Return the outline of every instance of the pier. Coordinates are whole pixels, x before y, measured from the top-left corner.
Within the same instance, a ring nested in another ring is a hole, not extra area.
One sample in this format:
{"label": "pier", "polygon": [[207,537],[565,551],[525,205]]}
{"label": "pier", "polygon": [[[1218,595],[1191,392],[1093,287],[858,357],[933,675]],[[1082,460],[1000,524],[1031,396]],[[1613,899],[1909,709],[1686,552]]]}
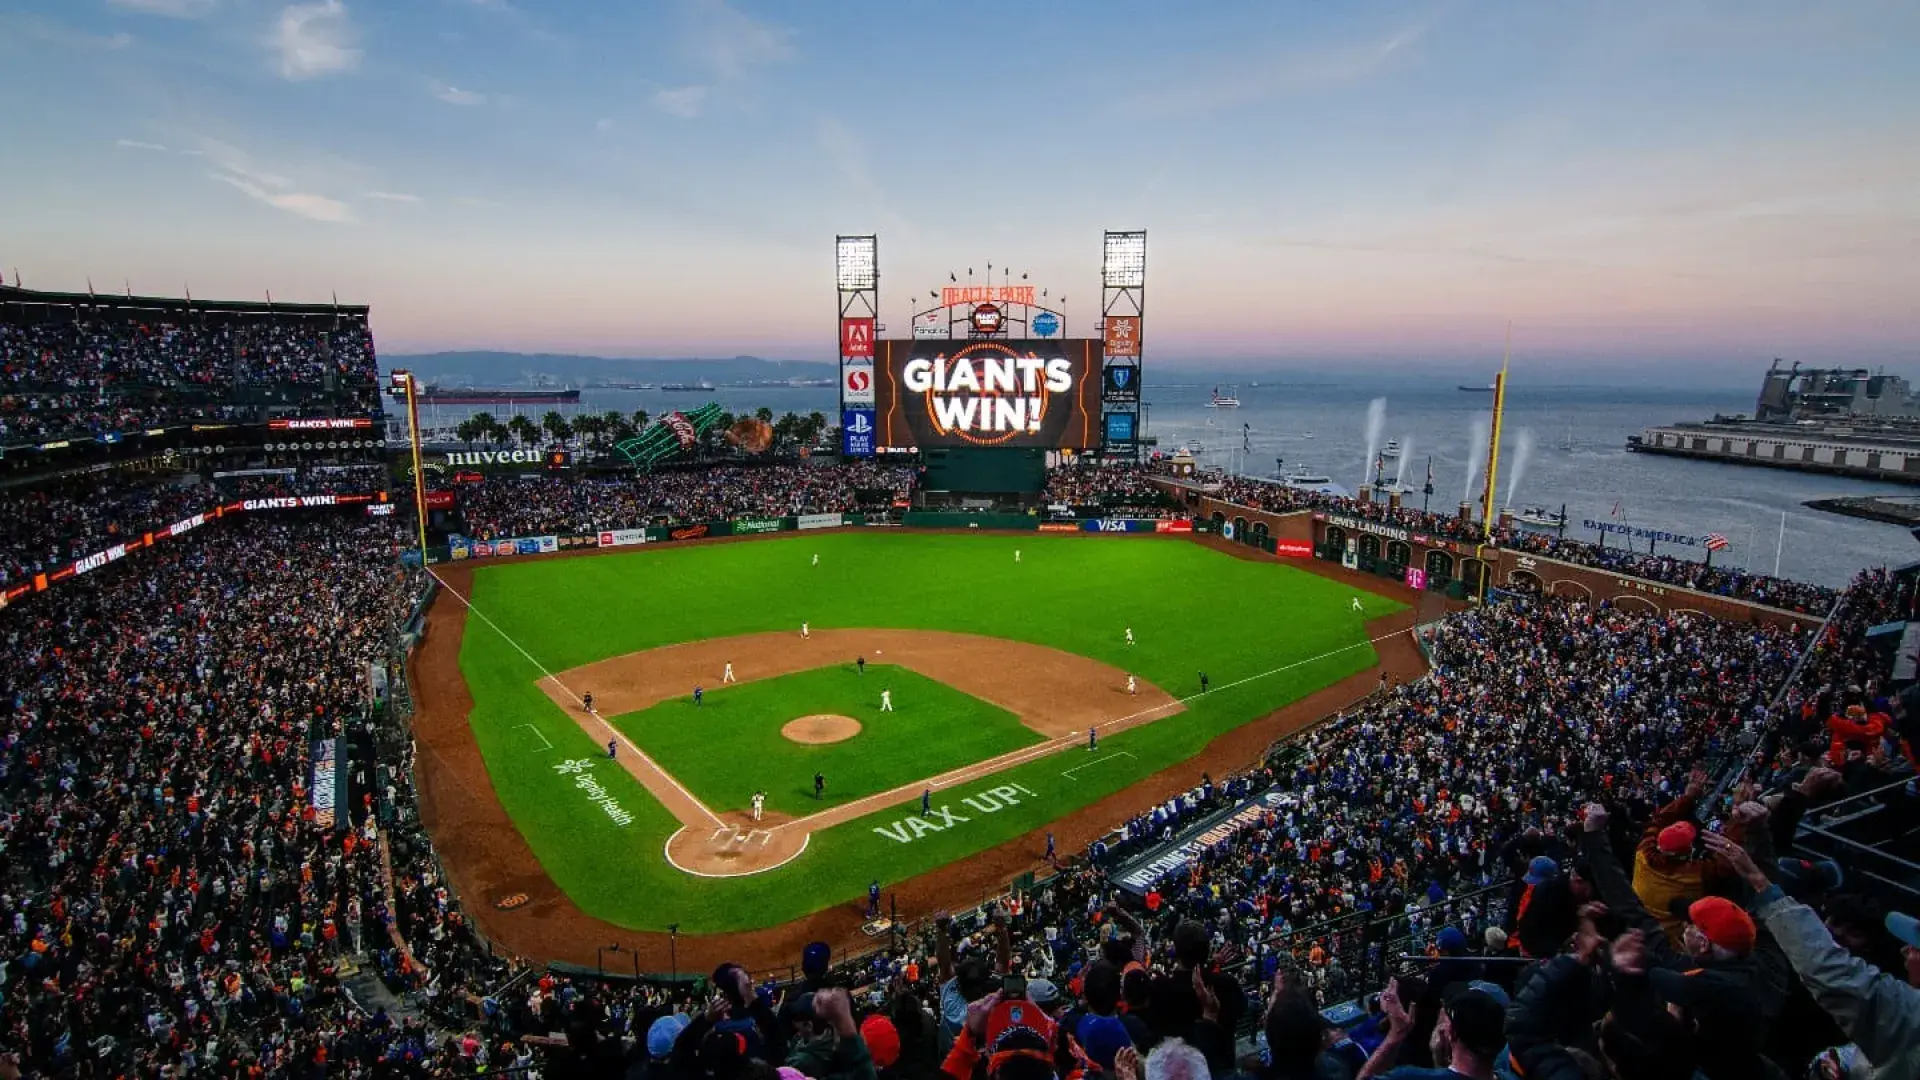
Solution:
{"label": "pier", "polygon": [[1920,484],[1920,427],[1904,424],[1872,423],[1767,423],[1744,420],[1723,420],[1652,427],[1628,439],[1627,450],[1779,469],[1818,472],[1908,484]]}

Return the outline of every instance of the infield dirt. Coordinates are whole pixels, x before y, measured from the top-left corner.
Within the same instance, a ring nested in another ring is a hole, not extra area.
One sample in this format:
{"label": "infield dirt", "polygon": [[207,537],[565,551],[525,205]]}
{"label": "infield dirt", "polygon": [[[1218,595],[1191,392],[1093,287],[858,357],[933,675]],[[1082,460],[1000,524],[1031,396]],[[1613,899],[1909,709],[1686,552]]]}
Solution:
{"label": "infield dirt", "polygon": [[[408,670],[416,706],[417,774],[421,817],[471,921],[499,949],[528,959],[594,966],[606,945],[617,943],[649,971],[666,971],[675,956],[680,971],[703,971],[730,960],[760,972],[795,965],[805,943],[825,940],[838,954],[883,943],[862,933],[863,904],[833,906],[775,928],[727,934],[680,936],[672,949],[667,934],[631,931],[583,913],[548,877],[494,793],[483,758],[466,721],[474,702],[458,665],[468,608],[461,600],[441,595],[428,613],[427,632]],[[892,890],[903,920],[976,903],[1022,873],[1044,868],[1044,836],[1052,831],[1061,851],[1075,851],[1142,809],[1194,786],[1203,770],[1219,775],[1250,766],[1271,742],[1354,704],[1374,690],[1383,671],[1399,682],[1418,677],[1427,669],[1411,634],[1417,607],[1367,624],[1381,663],[1221,735],[1196,756],[1020,837],[901,883]],[[1415,595],[1377,577],[1349,572],[1323,562],[1302,560],[1298,568],[1363,589],[1412,599]],[[1118,541],[1093,537],[1086,542],[1202,543],[1237,557],[1271,563],[1272,557],[1230,542],[1168,537]],[[455,562],[435,569],[446,586],[463,598],[470,595],[474,566]],[[495,903],[522,892],[529,900],[508,911]]]}

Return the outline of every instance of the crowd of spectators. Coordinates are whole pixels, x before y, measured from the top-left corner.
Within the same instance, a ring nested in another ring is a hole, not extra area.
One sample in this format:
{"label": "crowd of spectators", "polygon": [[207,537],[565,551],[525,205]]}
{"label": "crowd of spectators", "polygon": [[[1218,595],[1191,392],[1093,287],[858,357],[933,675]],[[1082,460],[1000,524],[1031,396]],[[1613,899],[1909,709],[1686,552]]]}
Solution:
{"label": "crowd of spectators", "polygon": [[337,409],[354,416],[378,412],[377,363],[365,315],[161,310],[121,300],[82,304],[56,304],[10,296],[0,299],[0,446],[69,438],[107,436],[145,428],[195,422],[259,419],[262,407]]}
{"label": "crowd of spectators", "polygon": [[603,529],[635,528],[672,522],[700,522],[752,516],[771,517],[818,513],[852,512],[865,508],[886,509],[912,489],[916,479],[914,468],[863,463],[804,463],[710,467],[605,478],[533,476],[489,479],[459,486],[459,505],[470,532],[478,539],[593,533]]}
{"label": "crowd of spectators", "polygon": [[[1844,792],[1879,789],[1911,773],[1910,703],[1886,692],[1864,630],[1912,609],[1892,576],[1864,573],[1825,635],[1533,596],[1453,614],[1429,632],[1430,674],[1378,693],[1244,772],[1196,785],[1128,820],[1034,890],[902,934],[897,946],[831,969],[825,946],[806,950],[798,985],[759,985],[732,964],[697,986],[613,986],[510,965],[478,942],[418,825],[405,732],[378,731],[367,714],[369,667],[384,665],[422,579],[399,565],[394,523],[327,512],[237,516],[0,614],[0,1044],[39,1075],[642,1075],[667,1080],[917,1080],[1376,1076],[1721,1077],[1912,1074],[1920,1046],[1920,926],[1843,887],[1838,868],[1790,850],[1799,816]],[[910,469],[785,465],[654,474],[618,483],[540,479],[463,486],[469,520],[512,535],[855,508],[863,493],[910,488]],[[19,498],[12,503],[68,546],[165,520],[181,498],[235,491],[219,483]],[[1112,872],[1216,811],[1259,797],[1267,809],[1239,830],[1132,893],[1115,887]],[[353,798],[329,829],[309,798],[312,738],[353,743]],[[424,1013],[400,1018],[347,993],[358,970]],[[1358,1024],[1332,1028],[1321,1011],[1384,984]],[[1058,480],[1061,502],[1100,494],[1095,487]],[[25,525],[0,550],[44,539]],[[1705,768],[1744,775],[1716,790]],[[1257,1057],[1234,1034],[1258,1031]]]}
{"label": "crowd of spectators", "polygon": [[385,469],[381,465],[262,470],[202,479],[199,474],[154,473],[131,477],[85,477],[56,486],[0,490],[0,585],[51,570],[126,540],[240,499],[331,493],[366,493],[386,487]]}

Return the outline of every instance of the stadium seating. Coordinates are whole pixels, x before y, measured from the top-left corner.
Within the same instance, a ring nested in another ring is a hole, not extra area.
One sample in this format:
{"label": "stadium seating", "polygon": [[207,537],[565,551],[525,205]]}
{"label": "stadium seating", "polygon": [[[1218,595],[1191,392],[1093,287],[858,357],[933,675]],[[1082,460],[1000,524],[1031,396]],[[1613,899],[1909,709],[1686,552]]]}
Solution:
{"label": "stadium seating", "polygon": [[[1917,925],[1792,848],[1800,814],[1849,793],[1893,789],[1912,774],[1909,702],[1892,692],[1867,630],[1913,611],[1912,592],[1891,574],[1863,572],[1822,635],[1526,596],[1447,616],[1426,635],[1432,674],[1386,689],[1229,776],[1207,776],[983,909],[925,918],[838,964],[809,949],[790,984],[766,987],[729,966],[708,985],[609,981],[520,968],[478,940],[417,822],[408,737],[367,704],[370,670],[404,687],[396,641],[426,582],[397,558],[411,522],[332,509],[232,515],[0,611],[0,1044],[31,1075],[643,1075],[674,1078],[809,1077],[1308,1076],[1389,1075],[1398,1065],[1565,1077],[1585,1059],[1613,1077],[1800,1075],[1830,1045],[1887,1069],[1911,1059],[1920,1003]],[[149,321],[75,307],[0,318],[7,437],[39,438],[281,403],[372,408],[372,351],[362,323],[315,316]],[[615,481],[548,479],[463,485],[463,512],[477,533],[520,535],[688,519],[857,510],[864,493],[912,487],[910,469],[806,463],[762,467],[706,466]],[[222,500],[338,489],[338,473],[65,483],[5,495],[0,574],[25,575]],[[1145,469],[1056,473],[1048,502],[1156,515],[1175,512]],[[1555,542],[1551,554],[1769,602],[1820,606],[1839,594],[1772,579],[1704,576],[1700,567],[1593,562],[1610,556]],[[1266,510],[1334,506],[1440,532],[1448,521],[1227,480],[1222,498]],[[1260,807],[1223,838],[1118,889],[1118,871],[1250,801]],[[348,747],[344,805],[310,792],[316,746]],[[1019,974],[1033,1013],[990,1000]],[[1710,842],[1679,827],[1697,819],[1723,825]]]}

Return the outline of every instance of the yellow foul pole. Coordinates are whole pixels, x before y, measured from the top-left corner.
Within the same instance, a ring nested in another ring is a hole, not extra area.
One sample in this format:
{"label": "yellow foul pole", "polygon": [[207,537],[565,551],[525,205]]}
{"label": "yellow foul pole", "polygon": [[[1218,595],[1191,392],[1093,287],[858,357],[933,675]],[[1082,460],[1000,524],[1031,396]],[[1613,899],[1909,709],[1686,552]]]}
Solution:
{"label": "yellow foul pole", "polygon": [[423,568],[428,566],[424,477],[416,395],[416,381],[412,372],[406,372],[405,380],[409,426],[409,436],[413,470],[416,517],[421,564]]}
{"label": "yellow foul pole", "polygon": [[1498,467],[1501,442],[1505,392],[1511,351],[1511,323],[1507,328],[1507,341],[1501,370],[1495,379],[1493,409],[1486,469],[1486,484],[1482,502],[1483,535],[1491,540],[1496,523],[1496,501]]}

